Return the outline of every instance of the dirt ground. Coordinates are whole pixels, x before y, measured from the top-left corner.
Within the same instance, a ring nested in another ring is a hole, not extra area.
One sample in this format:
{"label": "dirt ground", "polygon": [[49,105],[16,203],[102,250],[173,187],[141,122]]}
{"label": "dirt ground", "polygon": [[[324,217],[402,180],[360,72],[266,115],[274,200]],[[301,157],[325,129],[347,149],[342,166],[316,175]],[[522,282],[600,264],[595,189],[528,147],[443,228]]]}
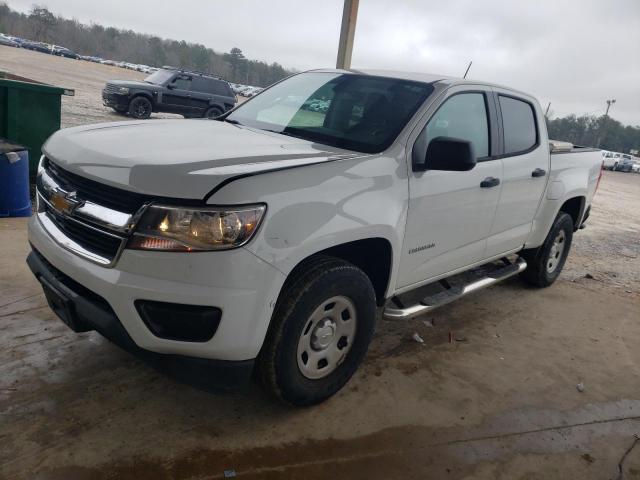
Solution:
{"label": "dirt ground", "polygon": [[[24,262],[28,250],[25,219],[0,219],[0,478],[53,480],[82,479],[213,479],[235,474],[240,478],[467,479],[640,479],[640,442],[633,444],[640,429],[640,175],[606,172],[595,201],[588,228],[577,233],[564,273],[553,286],[542,291],[524,286],[517,278],[478,293],[410,322],[381,321],[365,363],[342,392],[320,406],[298,410],[276,404],[255,387],[239,394],[209,394],[172,381],[94,333],[74,334],[54,316]],[[0,46],[0,67],[34,78],[77,89],[78,96],[65,99],[64,124],[119,119],[107,110],[96,115],[89,106],[101,88],[104,76],[135,77],[134,72],[33,54],[40,67],[10,62]],[[87,72],[69,77],[67,65]],[[415,331],[426,340],[422,345],[411,339]]]}

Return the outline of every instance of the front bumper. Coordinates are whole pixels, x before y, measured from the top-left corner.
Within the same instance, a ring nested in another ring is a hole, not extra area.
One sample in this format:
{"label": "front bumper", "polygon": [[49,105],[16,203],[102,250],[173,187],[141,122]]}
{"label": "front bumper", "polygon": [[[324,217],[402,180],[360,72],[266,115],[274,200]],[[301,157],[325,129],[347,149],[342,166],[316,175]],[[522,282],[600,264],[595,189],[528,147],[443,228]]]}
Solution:
{"label": "front bumper", "polygon": [[[285,278],[282,273],[244,248],[226,251],[185,253],[124,250],[114,268],[106,268],[91,262],[59,246],[47,233],[35,215],[29,223],[29,240],[34,248],[54,268],[105,301],[135,346],[141,349],[160,354],[175,355],[219,360],[242,361],[256,358],[264,341],[274,305]],[[135,306],[136,299],[179,304],[211,306],[219,308],[222,312],[219,326],[211,339],[205,342],[189,342],[160,338],[152,333],[142,320]]]}
{"label": "front bumper", "polygon": [[[82,286],[55,268],[41,255],[36,251],[32,251],[27,258],[28,265],[36,277],[42,284],[51,307],[70,327],[77,331],[95,330],[125,350],[142,358],[170,376],[194,386],[208,390],[234,390],[247,384],[251,377],[254,360],[238,361],[225,361],[197,358],[178,355],[162,355],[138,347],[131,338],[114,312],[103,298]],[[56,294],[57,300],[50,297],[52,290]],[[65,305],[59,304],[63,297]]]}
{"label": "front bumper", "polygon": [[102,93],[103,105],[109,107],[113,108],[124,109],[128,107],[129,99],[128,95],[124,94],[118,94],[110,93],[103,91]]}

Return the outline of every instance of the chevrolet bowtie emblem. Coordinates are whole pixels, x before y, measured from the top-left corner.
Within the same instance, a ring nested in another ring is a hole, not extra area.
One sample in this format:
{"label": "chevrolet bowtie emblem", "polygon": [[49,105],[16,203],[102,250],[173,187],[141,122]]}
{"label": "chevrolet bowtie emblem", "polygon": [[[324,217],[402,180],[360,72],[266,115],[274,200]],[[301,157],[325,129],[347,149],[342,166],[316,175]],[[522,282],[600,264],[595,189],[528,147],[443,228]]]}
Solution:
{"label": "chevrolet bowtie emblem", "polygon": [[84,201],[77,198],[76,196],[76,192],[66,192],[61,190],[57,190],[52,193],[49,200],[54,209],[63,214],[72,215],[75,210],[84,204]]}

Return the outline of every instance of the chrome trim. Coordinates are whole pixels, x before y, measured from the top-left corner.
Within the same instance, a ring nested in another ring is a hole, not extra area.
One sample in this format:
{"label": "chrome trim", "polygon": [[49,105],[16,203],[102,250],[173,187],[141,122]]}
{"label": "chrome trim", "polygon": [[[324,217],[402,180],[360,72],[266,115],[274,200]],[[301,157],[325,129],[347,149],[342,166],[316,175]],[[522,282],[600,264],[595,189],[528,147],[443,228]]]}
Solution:
{"label": "chrome trim", "polygon": [[415,317],[456,300],[471,293],[499,282],[511,277],[525,270],[527,266],[526,260],[518,258],[515,263],[504,267],[489,275],[464,286],[461,291],[454,293],[443,292],[435,302],[429,303],[430,298],[428,297],[422,300],[417,304],[404,308],[397,308],[385,307],[383,314],[384,318],[389,319],[409,319]]}
{"label": "chrome trim", "polygon": [[111,209],[87,200],[84,200],[69,216],[53,207],[49,201],[50,197],[55,193],[61,193],[66,194],[70,193],[61,187],[48,173],[45,169],[42,169],[38,176],[38,182],[39,192],[52,208],[67,218],[77,217],[111,230],[113,230],[123,233],[129,233],[134,225],[133,219],[135,215],[130,214]]}
{"label": "chrome trim", "polygon": [[69,220],[84,227],[95,231],[103,235],[120,240],[120,244],[113,258],[104,257],[93,252],[83,247],[63,233],[50,218],[45,208],[43,208],[43,202],[49,208],[56,211],[50,203],[38,191],[36,197],[37,213],[37,217],[46,232],[50,235],[52,239],[62,247],[90,261],[106,267],[113,267],[118,260],[128,241],[128,237],[124,237],[100,229],[71,217],[62,215],[65,220]]}
{"label": "chrome trim", "polygon": [[107,208],[89,201],[85,201],[83,205],[74,210],[73,215],[103,226],[110,229],[124,233],[128,233],[132,226],[132,215]]}
{"label": "chrome trim", "polygon": [[115,258],[112,260],[96,254],[86,249],[69,238],[61,231],[58,228],[45,212],[38,212],[36,215],[43,228],[56,243],[62,247],[78,255],[102,266],[112,266],[115,262]]}

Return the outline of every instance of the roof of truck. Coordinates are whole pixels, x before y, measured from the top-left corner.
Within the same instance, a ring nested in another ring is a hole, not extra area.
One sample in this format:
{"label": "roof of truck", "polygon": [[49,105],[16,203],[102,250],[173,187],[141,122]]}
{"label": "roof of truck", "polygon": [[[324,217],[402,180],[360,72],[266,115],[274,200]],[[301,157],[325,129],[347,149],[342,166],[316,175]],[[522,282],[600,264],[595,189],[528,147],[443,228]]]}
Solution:
{"label": "roof of truck", "polygon": [[494,86],[508,90],[528,96],[531,96],[525,92],[519,91],[511,87],[490,82],[471,79],[465,79],[458,77],[436,74],[417,72],[410,72],[393,70],[371,69],[326,69],[321,69],[311,70],[318,72],[341,73],[347,73],[360,74],[393,78],[428,83],[437,83],[450,85],[455,84],[468,84]]}
{"label": "roof of truck", "polygon": [[393,78],[423,82],[427,83],[431,83],[448,80],[449,81],[463,81],[463,79],[443,75],[414,72],[409,72],[390,70],[362,69],[331,69],[325,68],[312,70],[316,72],[341,73],[347,73],[360,74]]}

